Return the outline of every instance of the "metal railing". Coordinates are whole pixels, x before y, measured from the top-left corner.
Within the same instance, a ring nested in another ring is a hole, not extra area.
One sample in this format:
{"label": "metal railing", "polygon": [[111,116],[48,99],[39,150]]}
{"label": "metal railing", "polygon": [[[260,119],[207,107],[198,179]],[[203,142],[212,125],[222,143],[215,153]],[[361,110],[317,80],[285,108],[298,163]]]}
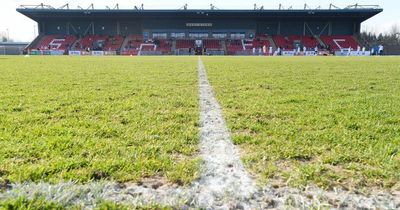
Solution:
{"label": "metal railing", "polygon": [[[333,4],[330,4],[328,8],[325,9],[320,6],[313,8],[309,5],[305,3],[303,8],[297,9],[292,6],[284,6],[283,4],[279,4],[278,9],[279,10],[346,10],[350,9],[354,10],[373,9],[383,9],[378,5],[363,5],[359,4],[349,5],[343,8],[337,6]],[[20,5],[19,8],[22,9],[30,9],[53,10],[67,10],[71,9],[69,4],[65,4],[59,7],[53,7],[53,6],[41,3],[42,4],[36,5]],[[92,3],[85,9],[85,7],[82,7],[78,5],[77,8],[82,10],[95,10],[94,4]],[[118,10],[120,9],[119,4],[117,4],[113,7],[105,6],[106,11],[107,10]],[[265,9],[264,6],[259,6],[256,4],[254,4],[254,9],[252,10],[268,10],[270,9]],[[144,10],[144,5],[142,4],[139,6],[135,6],[130,9],[139,10]],[[210,4],[210,10],[218,10],[220,9],[215,6],[216,5]],[[188,6],[186,3],[184,6],[176,10],[188,10]]]}

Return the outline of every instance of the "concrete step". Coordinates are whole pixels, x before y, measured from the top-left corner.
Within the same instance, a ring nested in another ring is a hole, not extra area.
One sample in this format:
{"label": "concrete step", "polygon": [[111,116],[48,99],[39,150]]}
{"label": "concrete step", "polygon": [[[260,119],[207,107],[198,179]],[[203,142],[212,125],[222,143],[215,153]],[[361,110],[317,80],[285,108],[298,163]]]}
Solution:
{"label": "concrete step", "polygon": [[321,40],[319,36],[314,36],[314,38],[318,41],[321,46],[327,47],[325,43]]}
{"label": "concrete step", "polygon": [[176,55],[176,40],[174,40],[173,39],[172,44],[171,50],[173,55]]}
{"label": "concrete step", "polygon": [[70,50],[75,50],[75,48],[76,44],[80,42],[81,40],[81,38],[77,38],[79,39],[76,39],[76,41],[72,43],[71,48],[70,46]]}
{"label": "concrete step", "polygon": [[30,44],[29,43],[25,49],[28,49],[37,48],[38,43],[40,43],[40,42],[44,36],[43,34],[39,34]]}
{"label": "concrete step", "polygon": [[224,51],[225,56],[227,53],[227,49],[225,40],[221,40],[220,42],[221,46]]}
{"label": "concrete step", "polygon": [[121,46],[120,50],[121,52],[123,48],[124,50],[127,45],[129,41],[129,36],[126,36]]}
{"label": "concrete step", "polygon": [[274,41],[272,37],[273,36],[267,36],[267,39],[272,47],[274,48],[272,49],[277,49],[276,43]]}

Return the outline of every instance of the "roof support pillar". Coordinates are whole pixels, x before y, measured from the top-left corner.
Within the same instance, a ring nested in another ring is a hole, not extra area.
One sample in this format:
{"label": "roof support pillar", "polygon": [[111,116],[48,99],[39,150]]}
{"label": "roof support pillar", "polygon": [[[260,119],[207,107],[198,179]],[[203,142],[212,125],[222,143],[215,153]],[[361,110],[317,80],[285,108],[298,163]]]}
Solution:
{"label": "roof support pillar", "polygon": [[69,28],[70,22],[67,22],[66,25],[66,34],[69,35],[70,35],[70,29]]}
{"label": "roof support pillar", "polygon": [[278,25],[277,35],[281,35],[281,23],[279,20]]}
{"label": "roof support pillar", "polygon": [[355,21],[353,24],[353,35],[358,34],[357,24]]}
{"label": "roof support pillar", "polygon": [[46,30],[46,25],[44,21],[41,25],[39,25],[38,30],[39,34],[38,32],[39,36],[41,34],[45,34]]}
{"label": "roof support pillar", "polygon": [[306,34],[306,23],[304,20],[303,27],[303,36],[307,35]]}
{"label": "roof support pillar", "polygon": [[117,35],[121,35],[120,28],[120,23],[121,22],[117,21]]}
{"label": "roof support pillar", "polygon": [[361,23],[357,22],[355,23],[356,25],[356,34],[360,34],[361,30]]}

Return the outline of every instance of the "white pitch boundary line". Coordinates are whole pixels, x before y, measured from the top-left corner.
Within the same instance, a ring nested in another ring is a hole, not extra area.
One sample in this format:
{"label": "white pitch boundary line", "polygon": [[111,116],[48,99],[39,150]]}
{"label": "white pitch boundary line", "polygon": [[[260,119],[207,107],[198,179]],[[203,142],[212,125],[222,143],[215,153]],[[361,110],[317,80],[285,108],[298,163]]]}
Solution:
{"label": "white pitch boundary line", "polygon": [[201,179],[199,182],[199,189],[198,202],[201,207],[213,207],[220,206],[224,208],[229,208],[229,203],[239,203],[243,206],[257,191],[255,184],[246,171],[241,161],[239,153],[237,149],[232,143],[230,133],[223,117],[222,110],[214,95],[214,92],[208,80],[206,70],[200,56],[198,60],[200,115],[200,138],[201,152],[204,162]]}

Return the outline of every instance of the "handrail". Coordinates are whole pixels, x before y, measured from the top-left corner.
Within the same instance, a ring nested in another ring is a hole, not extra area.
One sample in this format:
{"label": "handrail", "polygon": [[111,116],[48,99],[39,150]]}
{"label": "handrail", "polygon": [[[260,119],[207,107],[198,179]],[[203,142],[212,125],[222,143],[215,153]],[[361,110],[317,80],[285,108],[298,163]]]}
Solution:
{"label": "handrail", "polygon": [[[352,9],[352,10],[375,9],[383,9],[378,5],[367,5],[357,4],[346,6],[348,7],[341,8],[333,4],[330,4],[328,8],[325,9],[326,10],[347,10]],[[20,5],[19,8],[22,9],[39,9],[44,10],[42,9],[57,10],[70,10],[70,5],[68,4],[64,4],[63,6],[57,7],[57,8],[50,5],[44,4],[42,3],[38,5]],[[279,4],[278,10],[324,10],[321,6],[315,7],[317,8],[312,8],[308,5],[304,3],[304,7],[297,9],[296,9],[292,6],[284,6],[283,4]],[[94,5],[92,2],[86,9],[82,9],[84,8],[80,6],[77,7],[83,10],[95,10]],[[106,6],[106,10],[118,10],[120,9],[119,4],[116,4],[113,8]],[[269,10],[262,6],[258,7],[255,3],[253,9],[254,10]],[[142,3],[141,6],[134,6],[134,9],[139,10],[144,10],[144,7]],[[216,5],[210,4],[210,10],[218,10],[220,9],[215,6]],[[188,5],[186,4],[182,7],[178,9],[181,10],[186,10],[188,9]]]}

